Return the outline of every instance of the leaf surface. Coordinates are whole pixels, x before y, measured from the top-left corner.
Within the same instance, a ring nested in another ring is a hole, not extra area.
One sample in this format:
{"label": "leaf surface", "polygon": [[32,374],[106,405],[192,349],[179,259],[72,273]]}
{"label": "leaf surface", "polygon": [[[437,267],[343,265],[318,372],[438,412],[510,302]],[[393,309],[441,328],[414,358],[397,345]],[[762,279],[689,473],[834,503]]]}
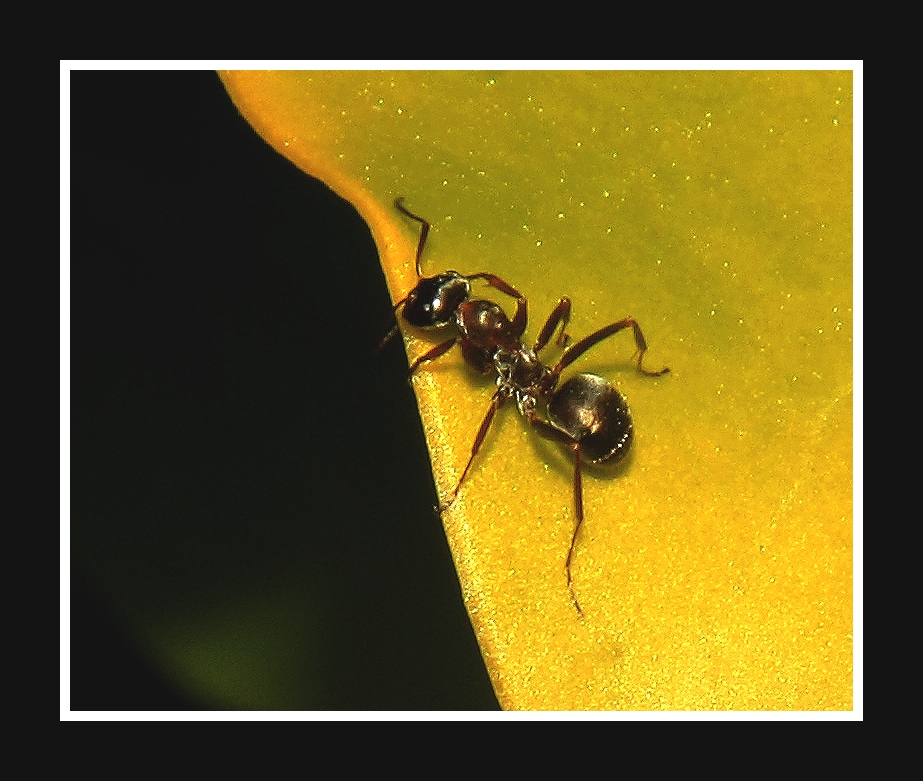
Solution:
{"label": "leaf surface", "polygon": [[[530,342],[562,294],[575,302],[569,332],[575,340],[630,313],[640,322],[649,345],[647,368],[671,367],[671,374],[653,380],[633,372],[634,345],[627,331],[594,347],[569,370],[604,374],[627,396],[636,422],[633,452],[619,469],[589,468],[583,484],[586,518],[574,553],[573,578],[585,615],[577,615],[566,588],[564,565],[574,526],[571,459],[566,452],[529,433],[512,405],[498,415],[457,501],[443,516],[467,607],[501,705],[508,709],[852,709],[852,74],[848,72],[232,72],[220,74],[241,113],[274,148],[353,203],[372,228],[393,300],[401,300],[415,283],[414,256],[419,227],[392,208],[397,195],[433,224],[423,263],[425,273],[490,271],[512,282],[528,297]],[[413,380],[441,497],[455,488],[492,393],[492,382],[471,374],[457,349],[417,372]],[[404,329],[408,353],[413,358],[436,344],[436,338]],[[478,295],[504,303],[502,294],[478,287]]]}

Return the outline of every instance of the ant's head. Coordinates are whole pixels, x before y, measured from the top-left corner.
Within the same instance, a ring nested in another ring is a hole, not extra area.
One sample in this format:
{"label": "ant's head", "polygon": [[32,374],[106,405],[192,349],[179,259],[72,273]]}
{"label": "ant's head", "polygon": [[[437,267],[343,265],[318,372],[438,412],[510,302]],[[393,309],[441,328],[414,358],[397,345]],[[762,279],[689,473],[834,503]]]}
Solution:
{"label": "ant's head", "polygon": [[468,279],[454,271],[447,271],[432,277],[423,277],[405,299],[402,313],[405,320],[413,326],[423,328],[438,328],[454,321],[456,310],[470,295],[470,283]]}

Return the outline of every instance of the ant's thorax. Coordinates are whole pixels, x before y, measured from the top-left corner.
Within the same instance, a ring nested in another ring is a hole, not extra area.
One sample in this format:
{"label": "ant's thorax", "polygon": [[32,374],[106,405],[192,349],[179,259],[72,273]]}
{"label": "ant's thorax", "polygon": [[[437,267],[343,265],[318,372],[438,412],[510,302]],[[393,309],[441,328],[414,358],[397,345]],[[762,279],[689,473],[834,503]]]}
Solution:
{"label": "ant's thorax", "polygon": [[557,376],[540,361],[534,350],[526,347],[520,343],[517,348],[501,347],[496,350],[493,357],[493,363],[497,376],[496,382],[501,394],[508,398],[515,397],[520,414],[528,418],[534,413],[539,399],[545,399],[550,394],[557,382]]}

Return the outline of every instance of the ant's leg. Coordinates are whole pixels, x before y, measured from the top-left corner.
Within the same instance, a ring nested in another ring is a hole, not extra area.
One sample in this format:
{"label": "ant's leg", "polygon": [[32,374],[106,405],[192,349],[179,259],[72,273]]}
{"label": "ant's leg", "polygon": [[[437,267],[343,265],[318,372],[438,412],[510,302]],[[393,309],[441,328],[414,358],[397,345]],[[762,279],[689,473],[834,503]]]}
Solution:
{"label": "ant's leg", "polygon": [[408,375],[412,375],[421,364],[432,360],[439,357],[447,352],[456,344],[458,337],[454,337],[434,347],[419,357],[411,364]]}
{"label": "ant's leg", "polygon": [[508,398],[502,389],[497,389],[491,400],[490,405],[473,444],[470,457],[459,481],[451,495],[438,509],[439,514],[445,511],[455,500],[476,456],[482,445],[496,412]]}
{"label": "ant's leg", "polygon": [[589,349],[606,338],[628,327],[633,328],[637,349],[637,370],[642,374],[648,376],[659,376],[670,371],[668,367],[655,372],[645,370],[642,366],[643,355],[648,349],[646,341],[636,320],[630,316],[597,331],[581,340],[567,349],[557,364],[552,370],[553,374],[558,375],[566,367]]}
{"label": "ant's leg", "polygon": [[416,254],[416,270],[418,278],[422,278],[421,263],[421,258],[430,228],[430,223],[423,218],[411,212],[405,208],[403,204],[404,198],[400,197],[395,200],[394,205],[402,214],[420,223],[422,227],[417,249]]}
{"label": "ant's leg", "polygon": [[573,448],[575,456],[574,485],[574,499],[576,522],[565,566],[566,570],[568,588],[573,602],[579,614],[584,614],[573,590],[571,570],[571,562],[577,538],[583,519],[582,477],[581,454],[580,445],[575,443]]}
{"label": "ant's leg", "polygon": [[580,445],[570,435],[552,426],[540,418],[533,410],[528,410],[525,414],[526,419],[538,435],[546,439],[566,444],[574,451],[575,466],[574,471],[574,503],[576,522],[565,566],[566,571],[568,588],[575,607],[581,616],[583,613],[572,587],[571,562],[577,538],[583,519],[582,478],[582,463]]}
{"label": "ant's leg", "polygon": [[458,337],[454,337],[432,348],[414,360],[410,367],[408,374],[412,375],[421,364],[435,359],[448,352],[458,341]]}
{"label": "ant's leg", "polygon": [[534,410],[526,409],[523,413],[526,420],[530,425],[535,433],[545,439],[567,445],[572,446],[576,444],[574,438],[569,434],[556,428],[541,418]]}
{"label": "ant's leg", "polygon": [[394,306],[391,314],[388,320],[387,325],[389,329],[383,338],[380,340],[375,349],[376,353],[380,351],[394,336],[399,331],[399,323],[397,319],[397,310],[408,300],[405,298],[400,301]]}
{"label": "ant's leg", "polygon": [[640,373],[649,376],[658,376],[670,372],[669,367],[665,367],[657,372],[645,370],[642,366],[643,354],[647,351],[648,347],[647,343],[642,333],[638,322],[632,318],[628,318],[631,322],[633,328],[637,349],[637,368]]}
{"label": "ant's leg", "polygon": [[570,318],[571,306],[571,300],[567,297],[562,297],[552,312],[541,331],[533,349],[537,353],[545,347],[559,323],[562,327],[555,343],[560,347],[565,346],[570,337],[565,331]]}
{"label": "ant's leg", "polygon": [[489,272],[479,272],[479,273],[468,275],[466,279],[483,279],[490,285],[500,290],[510,296],[519,300],[525,300],[525,297],[511,285],[500,277]]}
{"label": "ant's leg", "polygon": [[527,301],[525,297],[511,285],[501,278],[489,272],[481,272],[465,277],[469,280],[476,279],[483,279],[491,286],[516,299],[517,303],[517,307],[516,312],[512,321],[513,331],[513,335],[518,338],[524,333],[527,323]]}

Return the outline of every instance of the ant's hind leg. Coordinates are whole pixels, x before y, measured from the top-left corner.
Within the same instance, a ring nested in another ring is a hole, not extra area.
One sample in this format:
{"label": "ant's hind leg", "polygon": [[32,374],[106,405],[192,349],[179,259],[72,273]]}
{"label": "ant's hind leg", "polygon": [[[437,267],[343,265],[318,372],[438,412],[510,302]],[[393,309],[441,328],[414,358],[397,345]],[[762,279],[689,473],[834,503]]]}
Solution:
{"label": "ant's hind leg", "polygon": [[574,502],[576,522],[570,546],[565,565],[568,587],[574,606],[579,614],[584,615],[574,591],[572,582],[571,563],[580,529],[583,521],[582,469],[581,451],[578,443],[573,445],[575,462],[574,471]]}
{"label": "ant's hind leg", "polygon": [[571,564],[578,536],[583,520],[582,463],[582,457],[579,443],[570,435],[554,427],[542,419],[532,410],[526,412],[525,417],[535,433],[545,439],[561,443],[573,450],[574,454],[574,472],[573,485],[574,507],[576,522],[565,564],[568,589],[573,603],[578,613],[582,616],[583,612],[575,594],[572,583]]}

